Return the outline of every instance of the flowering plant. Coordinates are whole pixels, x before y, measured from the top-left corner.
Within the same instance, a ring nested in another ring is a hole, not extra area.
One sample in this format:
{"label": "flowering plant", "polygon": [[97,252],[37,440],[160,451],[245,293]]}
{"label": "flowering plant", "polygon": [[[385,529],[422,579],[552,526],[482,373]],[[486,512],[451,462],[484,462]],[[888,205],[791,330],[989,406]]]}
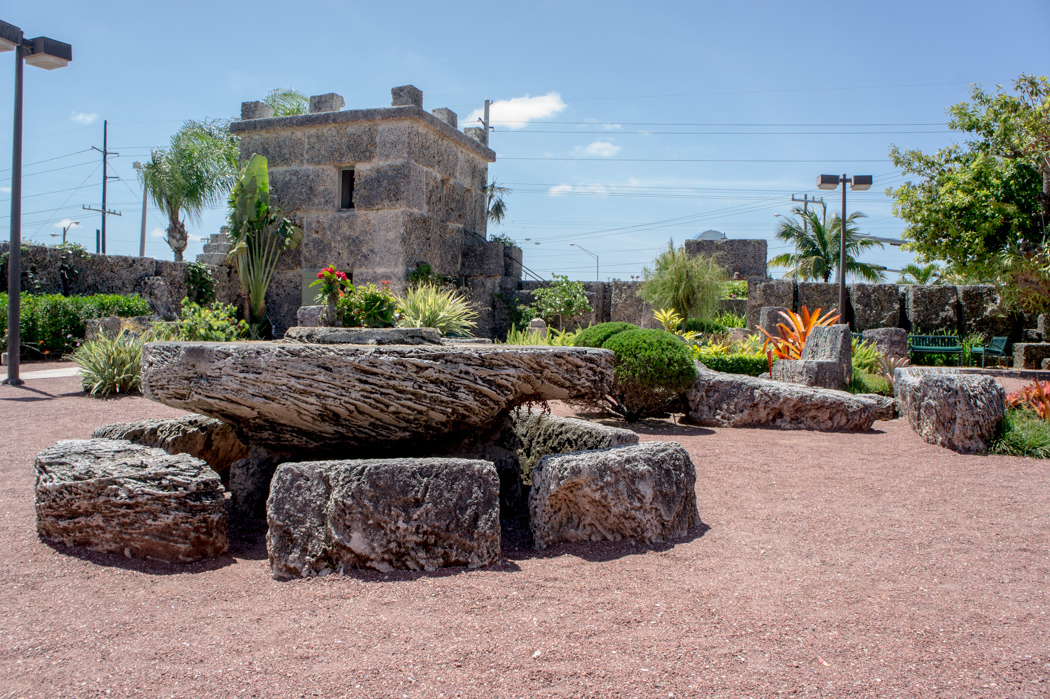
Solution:
{"label": "flowering plant", "polygon": [[401,315],[397,300],[390,290],[390,281],[384,281],[381,288],[372,283],[359,287],[339,299],[338,306],[342,316],[344,325],[348,327],[356,327],[360,326],[378,328],[394,326]]}
{"label": "flowering plant", "polygon": [[319,285],[320,289],[315,300],[320,303],[334,303],[346,293],[353,293],[354,288],[344,272],[336,270],[330,265],[319,272],[315,281],[310,284],[311,288]]}

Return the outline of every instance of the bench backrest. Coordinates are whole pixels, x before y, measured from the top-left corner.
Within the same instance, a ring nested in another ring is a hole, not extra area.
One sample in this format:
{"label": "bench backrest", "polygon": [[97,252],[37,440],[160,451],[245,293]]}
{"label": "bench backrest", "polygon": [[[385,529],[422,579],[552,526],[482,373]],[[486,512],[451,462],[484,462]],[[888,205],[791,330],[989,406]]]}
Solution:
{"label": "bench backrest", "polygon": [[908,342],[909,346],[944,348],[957,348],[961,347],[958,336],[942,335],[908,335]]}

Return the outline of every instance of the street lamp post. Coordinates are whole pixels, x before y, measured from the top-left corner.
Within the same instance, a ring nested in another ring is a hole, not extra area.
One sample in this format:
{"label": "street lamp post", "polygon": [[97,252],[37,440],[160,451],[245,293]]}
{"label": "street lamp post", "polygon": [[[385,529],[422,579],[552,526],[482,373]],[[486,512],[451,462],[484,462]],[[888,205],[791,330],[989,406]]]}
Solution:
{"label": "street lamp post", "polygon": [[8,373],[3,383],[16,386],[24,383],[19,377],[20,332],[21,210],[22,122],[23,76],[23,62],[48,70],[64,67],[72,60],[71,45],[43,37],[25,40],[23,30],[0,20],[0,52],[13,50],[15,55],[14,106],[11,183],[9,271],[8,292]]}
{"label": "street lamp post", "polygon": [[[80,221],[74,221],[62,227],[62,231],[61,235],[63,246],[67,241],[67,234],[69,229],[75,226],[80,226]],[[51,234],[52,237],[59,237],[59,234]]]}
{"label": "street lamp post", "polygon": [[576,247],[583,252],[591,256],[595,259],[596,263],[596,282],[600,280],[599,271],[599,256],[587,250],[576,244],[570,244],[570,246]]}
{"label": "street lamp post", "polygon": [[869,190],[873,182],[873,175],[855,175],[851,178],[844,174],[840,175],[819,175],[817,181],[817,187],[822,190],[833,190],[842,184],[842,208],[840,217],[840,250],[839,273],[839,308],[840,320],[844,320],[846,316],[846,298],[845,275],[846,251],[846,185],[850,184],[850,189],[857,191],[864,191]]}

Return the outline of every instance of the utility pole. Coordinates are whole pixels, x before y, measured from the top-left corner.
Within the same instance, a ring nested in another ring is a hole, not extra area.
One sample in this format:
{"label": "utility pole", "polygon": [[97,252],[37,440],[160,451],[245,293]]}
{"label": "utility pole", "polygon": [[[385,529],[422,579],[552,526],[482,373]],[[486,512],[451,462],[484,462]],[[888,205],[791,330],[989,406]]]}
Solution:
{"label": "utility pole", "polygon": [[[808,194],[804,194],[804,198],[800,200],[793,194],[790,201],[804,204],[804,216],[803,220],[805,233],[806,232],[808,236],[808,219],[806,215],[808,212],[808,203],[824,203],[824,198],[810,198]],[[798,256],[798,245],[796,239],[795,248],[795,255]]]}
{"label": "utility pole", "polygon": [[[139,256],[145,258],[146,229],[147,223],[147,188],[144,180],[143,182],[143,201],[141,219],[140,241]],[[133,163],[133,168],[141,173],[142,167],[141,163],[137,161]]]}
{"label": "utility pole", "polygon": [[112,153],[108,151],[108,121],[104,119],[104,131],[103,148],[99,149],[93,146],[92,149],[99,151],[103,157],[103,165],[102,200],[101,209],[94,209],[85,205],[81,206],[84,210],[101,212],[100,249],[96,251],[106,255],[106,221],[109,214],[121,216],[121,213],[107,209],[107,185],[109,179],[119,179],[119,177],[111,177],[107,175],[108,155],[119,155],[119,153]]}

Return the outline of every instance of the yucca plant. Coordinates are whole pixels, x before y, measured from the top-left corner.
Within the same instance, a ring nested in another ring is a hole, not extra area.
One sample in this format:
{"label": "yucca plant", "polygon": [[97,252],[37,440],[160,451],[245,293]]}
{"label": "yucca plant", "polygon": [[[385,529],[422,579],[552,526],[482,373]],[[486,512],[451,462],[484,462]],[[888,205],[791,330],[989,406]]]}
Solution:
{"label": "yucca plant", "polygon": [[122,330],[112,338],[101,335],[96,339],[83,344],[74,353],[72,358],[81,368],[83,376],[82,383],[84,390],[97,397],[106,397],[112,394],[127,394],[138,390],[140,385],[142,352],[144,339],[136,334]]}
{"label": "yucca plant", "polygon": [[806,306],[802,306],[800,314],[792,311],[781,311],[780,314],[788,323],[777,323],[778,336],[774,337],[762,327],[758,330],[767,337],[762,350],[771,352],[777,359],[800,359],[805,343],[813,328],[820,326],[832,326],[840,319],[838,314],[821,316],[821,309],[816,309],[811,315]]}
{"label": "yucca plant", "polygon": [[854,372],[861,371],[868,374],[876,374],[880,360],[883,355],[877,348],[875,344],[868,341],[858,340],[854,338],[851,343],[852,368]]}
{"label": "yucca plant", "polygon": [[406,290],[403,296],[397,298],[397,304],[401,310],[401,317],[398,323],[400,327],[424,328],[436,328],[442,335],[472,336],[472,329],[476,327],[477,313],[456,290],[444,289],[431,284],[422,284]]}

